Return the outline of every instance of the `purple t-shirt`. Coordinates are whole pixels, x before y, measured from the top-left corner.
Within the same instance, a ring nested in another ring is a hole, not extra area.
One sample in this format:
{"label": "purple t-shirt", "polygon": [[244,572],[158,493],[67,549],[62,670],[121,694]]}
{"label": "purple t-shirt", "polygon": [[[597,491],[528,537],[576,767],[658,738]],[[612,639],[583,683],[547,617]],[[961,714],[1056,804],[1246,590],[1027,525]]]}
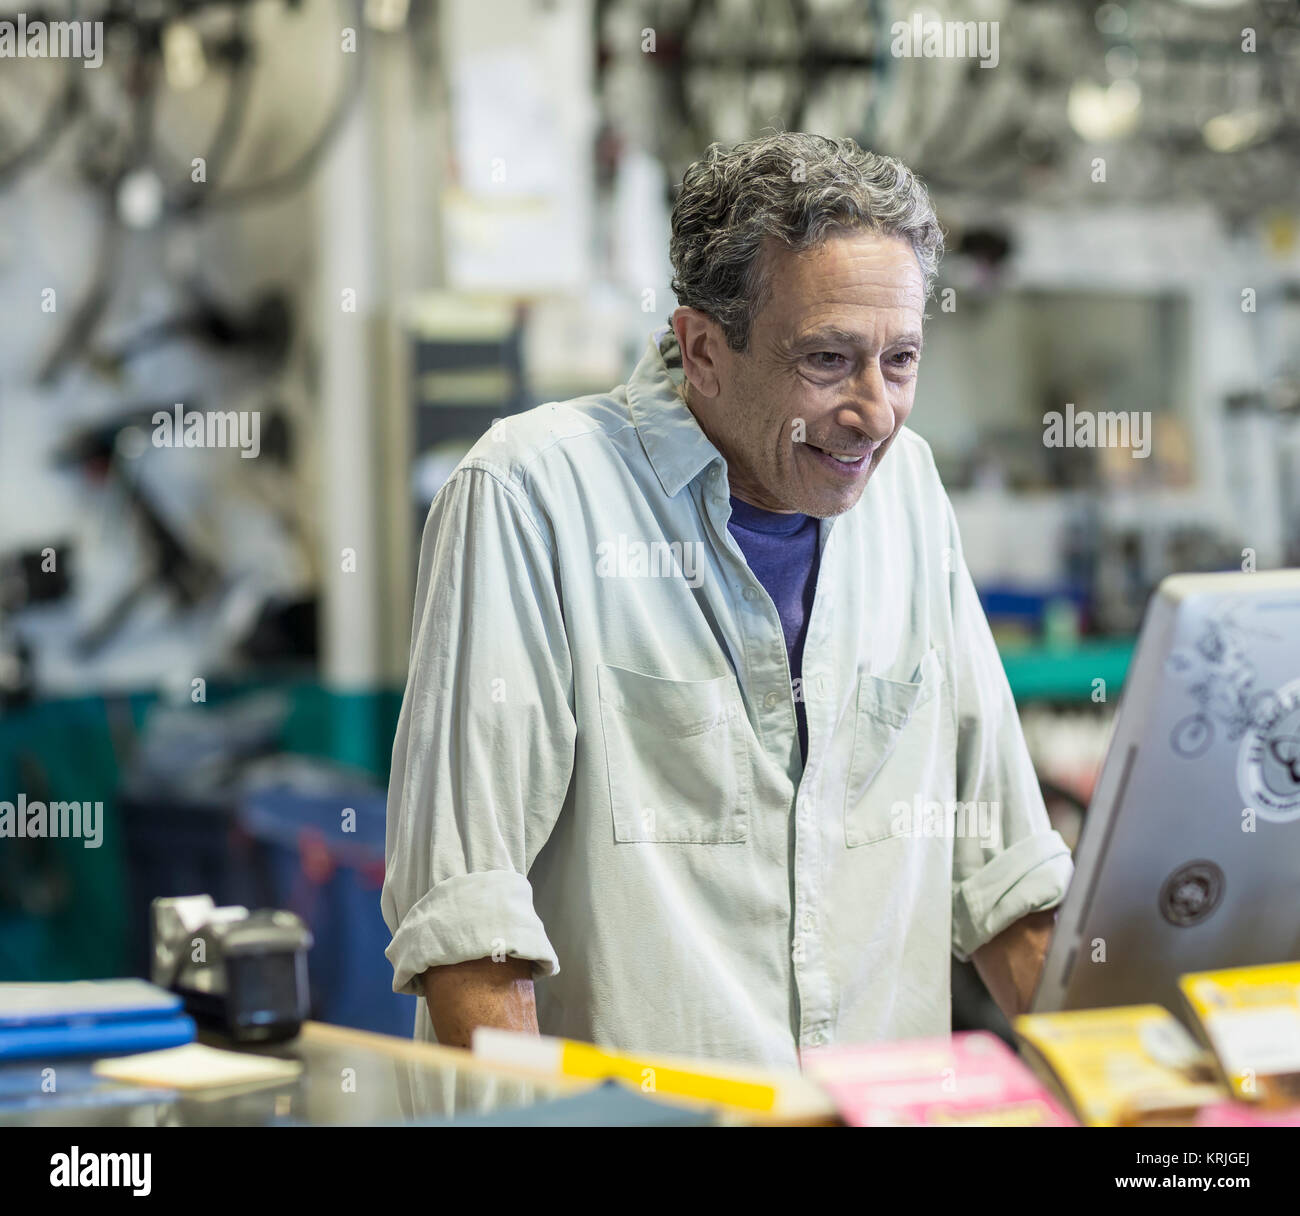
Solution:
{"label": "purple t-shirt", "polygon": [[[800,676],[807,625],[814,599],[819,555],[819,519],[803,514],[775,513],[749,504],[731,496],[732,513],[728,526],[754,574],[770,596],[780,617],[792,680]],[[803,697],[796,698],[797,724],[802,757],[807,758],[807,727]]]}

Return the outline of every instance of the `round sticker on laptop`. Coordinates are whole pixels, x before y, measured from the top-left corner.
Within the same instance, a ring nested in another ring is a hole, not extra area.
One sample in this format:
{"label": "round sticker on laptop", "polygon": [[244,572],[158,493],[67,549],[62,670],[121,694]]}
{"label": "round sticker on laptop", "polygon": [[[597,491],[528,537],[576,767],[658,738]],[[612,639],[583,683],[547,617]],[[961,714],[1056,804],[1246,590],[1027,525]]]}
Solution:
{"label": "round sticker on laptop", "polygon": [[1281,687],[1254,716],[1254,720],[1243,741],[1238,762],[1238,784],[1247,806],[1256,810],[1262,818],[1278,822],[1300,821],[1300,679]]}

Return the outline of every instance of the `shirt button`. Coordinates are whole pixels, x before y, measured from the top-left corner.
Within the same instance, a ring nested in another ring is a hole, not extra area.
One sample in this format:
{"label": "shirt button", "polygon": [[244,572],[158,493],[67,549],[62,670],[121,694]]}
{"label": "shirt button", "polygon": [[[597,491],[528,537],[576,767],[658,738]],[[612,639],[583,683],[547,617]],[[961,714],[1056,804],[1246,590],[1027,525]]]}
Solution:
{"label": "shirt button", "polygon": [[821,1046],[826,1043],[827,1037],[824,1031],[819,1030],[812,1033],[809,1037],[810,1043],[814,1046]]}
{"label": "shirt button", "polygon": [[764,705],[768,708],[773,708],[778,704],[779,698],[778,693],[770,692],[764,696]]}
{"label": "shirt button", "polygon": [[719,495],[714,495],[713,500],[715,505],[720,507],[726,505],[727,500],[723,497]]}
{"label": "shirt button", "polygon": [[746,587],[743,592],[743,598],[748,601],[753,601],[756,597],[757,593],[753,587]]}
{"label": "shirt button", "polygon": [[804,913],[802,920],[802,925],[805,932],[810,932],[815,929],[816,919],[812,913]]}

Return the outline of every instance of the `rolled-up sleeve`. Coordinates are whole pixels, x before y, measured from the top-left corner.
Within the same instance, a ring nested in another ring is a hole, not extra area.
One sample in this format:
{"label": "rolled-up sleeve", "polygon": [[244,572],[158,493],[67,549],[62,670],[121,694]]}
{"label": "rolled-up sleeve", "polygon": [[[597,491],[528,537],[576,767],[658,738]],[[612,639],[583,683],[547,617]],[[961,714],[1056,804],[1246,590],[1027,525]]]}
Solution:
{"label": "rolled-up sleeve", "polygon": [[948,503],[950,583],[953,608],[957,723],[956,787],[958,800],[980,807],[979,819],[998,825],[996,832],[958,834],[954,843],[952,894],[952,950],[961,962],[1021,917],[1060,904],[1074,871],[1069,850],[1061,836],[1051,828],[1004,669],[962,552],[955,517]]}
{"label": "rolled-up sleeve", "polygon": [[494,470],[467,463],[455,472],[433,502],[422,538],[409,675],[394,744],[387,808],[386,869],[380,904],[393,940],[386,952],[394,971],[393,990],[420,995],[419,978],[427,968],[487,957],[530,959],[535,976],[557,974],[560,963],[535,908],[528,873],[561,812],[572,774],[575,734],[570,657],[551,547],[521,492]]}

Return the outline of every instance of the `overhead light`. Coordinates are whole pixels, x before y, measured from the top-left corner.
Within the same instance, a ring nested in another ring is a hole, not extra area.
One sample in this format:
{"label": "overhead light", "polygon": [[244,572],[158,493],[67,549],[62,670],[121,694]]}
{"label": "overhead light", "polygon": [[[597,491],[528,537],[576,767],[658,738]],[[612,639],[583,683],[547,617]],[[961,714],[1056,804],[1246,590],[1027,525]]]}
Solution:
{"label": "overhead light", "polygon": [[1070,89],[1067,101],[1067,113],[1070,124],[1077,134],[1091,143],[1124,138],[1136,130],[1141,102],[1141,90],[1134,80],[1123,78],[1114,80],[1109,86],[1103,87],[1088,79],[1082,78],[1075,81]]}
{"label": "overhead light", "polygon": [[134,230],[146,230],[155,226],[161,217],[165,200],[163,184],[157,174],[151,168],[141,167],[132,170],[124,174],[117,186],[116,203],[118,216],[125,226]]}
{"label": "overhead light", "polygon": [[207,63],[201,39],[193,26],[183,21],[173,21],[164,28],[162,43],[164,71],[169,85],[173,90],[182,91],[193,88],[202,81],[206,73]]}
{"label": "overhead light", "polygon": [[134,460],[139,458],[148,450],[149,442],[142,427],[138,426],[127,426],[120,430],[115,440],[114,445],[115,453],[127,459]]}
{"label": "overhead light", "polygon": [[1112,3],[1105,3],[1098,8],[1093,16],[1097,29],[1103,34],[1110,36],[1118,36],[1124,33],[1128,23],[1127,13],[1120,5]]}
{"label": "overhead light", "polygon": [[401,32],[407,21],[409,10],[409,0],[366,0],[364,7],[364,16],[367,25],[376,30],[385,33]]}
{"label": "overhead light", "polygon": [[1203,125],[1202,134],[1206,146],[1215,152],[1230,153],[1243,149],[1258,141],[1265,130],[1267,123],[1265,115],[1260,109],[1229,112],[1212,117]]}
{"label": "overhead light", "polygon": [[1132,47],[1127,45],[1116,45],[1108,50],[1105,55],[1104,61],[1107,72],[1114,78],[1128,78],[1136,74],[1138,66],[1138,56]]}

